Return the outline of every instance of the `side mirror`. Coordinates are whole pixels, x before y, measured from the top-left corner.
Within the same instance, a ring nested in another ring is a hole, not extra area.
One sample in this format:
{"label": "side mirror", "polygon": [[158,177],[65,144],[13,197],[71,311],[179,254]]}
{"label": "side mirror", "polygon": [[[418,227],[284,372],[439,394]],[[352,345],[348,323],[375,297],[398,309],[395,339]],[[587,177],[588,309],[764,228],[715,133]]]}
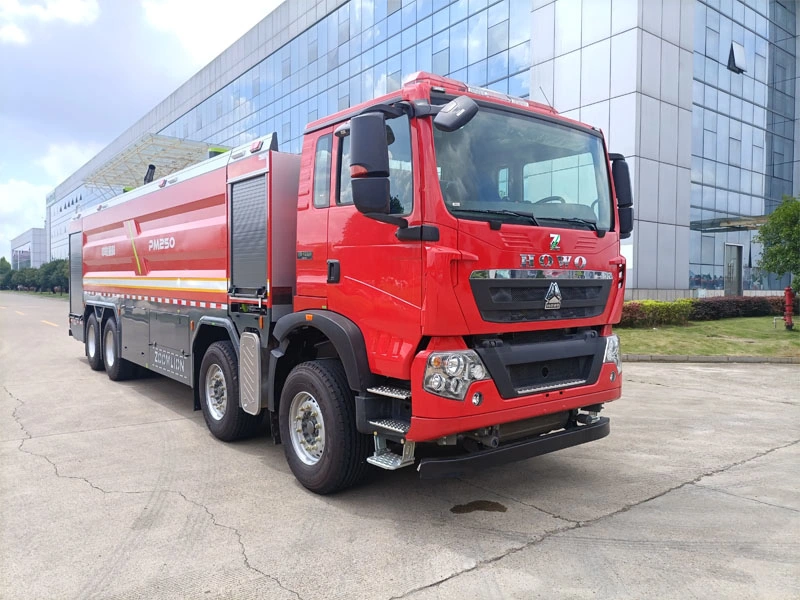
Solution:
{"label": "side mirror", "polygon": [[[386,124],[384,115],[377,112],[370,112],[353,117],[350,122],[350,174],[352,186],[353,201],[357,209],[364,214],[388,214],[390,210],[389,155]],[[342,172],[342,177],[349,175]]]}
{"label": "side mirror", "polygon": [[433,123],[436,128],[442,131],[449,132],[453,132],[467,124],[477,113],[479,108],[476,102],[467,96],[459,96],[443,106],[433,119]]}
{"label": "side mirror", "polygon": [[623,156],[619,154],[610,154],[609,157],[612,162],[612,174],[617,200],[620,238],[625,239],[629,238],[633,229],[633,201],[630,177],[628,166]]}

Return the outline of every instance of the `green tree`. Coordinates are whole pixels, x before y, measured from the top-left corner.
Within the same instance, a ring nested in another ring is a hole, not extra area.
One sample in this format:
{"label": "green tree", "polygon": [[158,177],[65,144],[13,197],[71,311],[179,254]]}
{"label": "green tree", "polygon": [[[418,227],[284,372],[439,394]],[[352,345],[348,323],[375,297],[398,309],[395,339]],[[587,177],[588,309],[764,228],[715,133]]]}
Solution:
{"label": "green tree", "polygon": [[0,276],[0,289],[12,289],[12,280],[13,276],[16,271],[10,270]]}
{"label": "green tree", "polygon": [[792,286],[795,292],[800,291],[800,200],[790,197],[784,197],[783,201],[773,213],[769,215],[766,222],[760,227],[756,240],[764,246],[758,268],[781,275],[792,273]]}
{"label": "green tree", "polygon": [[11,271],[11,266],[10,264],[5,257],[0,257],[0,276],[2,276]]}

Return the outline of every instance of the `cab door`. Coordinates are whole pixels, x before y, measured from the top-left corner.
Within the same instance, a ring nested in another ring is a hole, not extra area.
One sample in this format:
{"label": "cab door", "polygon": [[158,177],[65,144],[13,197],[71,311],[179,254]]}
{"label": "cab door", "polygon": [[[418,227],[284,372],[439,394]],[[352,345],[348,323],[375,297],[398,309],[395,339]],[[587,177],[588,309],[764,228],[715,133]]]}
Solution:
{"label": "cab door", "polygon": [[[345,315],[358,324],[364,336],[372,367],[377,373],[400,378],[409,378],[411,361],[421,334],[422,274],[422,241],[399,241],[396,226],[365,217],[353,205],[350,175],[350,136],[347,127],[340,127],[335,134],[335,153],[334,202],[329,210],[328,225],[327,292],[329,310]],[[422,204],[415,196],[415,174],[412,168],[412,132],[407,115],[387,121],[390,156],[390,188],[392,213],[406,217],[411,225],[422,223]]]}
{"label": "cab door", "polygon": [[302,177],[298,194],[297,251],[296,273],[298,302],[296,308],[325,307],[327,300],[326,269],[328,254],[328,216],[331,203],[333,140],[332,128],[328,127],[312,135],[308,133],[304,139],[303,160],[313,164],[302,164],[301,169]]}

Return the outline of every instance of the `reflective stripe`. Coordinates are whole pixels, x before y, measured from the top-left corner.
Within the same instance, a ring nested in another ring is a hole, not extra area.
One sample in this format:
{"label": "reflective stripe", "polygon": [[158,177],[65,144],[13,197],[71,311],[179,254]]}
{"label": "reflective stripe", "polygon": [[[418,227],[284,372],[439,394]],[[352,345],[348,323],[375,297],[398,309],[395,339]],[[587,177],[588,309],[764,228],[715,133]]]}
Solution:
{"label": "reflective stripe", "polygon": [[213,292],[227,292],[227,279],[216,279],[150,278],[146,277],[124,278],[87,277],[83,279],[84,286],[113,287],[131,289],[150,289],[184,291]]}

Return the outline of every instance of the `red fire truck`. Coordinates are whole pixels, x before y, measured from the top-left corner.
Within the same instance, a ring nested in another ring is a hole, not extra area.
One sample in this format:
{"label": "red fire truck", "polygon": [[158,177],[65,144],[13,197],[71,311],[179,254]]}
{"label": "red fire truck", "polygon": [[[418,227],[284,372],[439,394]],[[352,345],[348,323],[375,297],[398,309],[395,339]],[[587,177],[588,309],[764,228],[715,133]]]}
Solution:
{"label": "red fire truck", "polygon": [[604,403],[621,397],[619,343],[611,328],[621,317],[626,263],[620,252],[620,239],[630,235],[633,219],[629,172],[623,156],[608,154],[600,130],[557,115],[550,107],[419,72],[398,91],[307,125],[301,156],[278,152],[275,136],[267,136],[123,194],[74,221],[70,235],[70,334],[83,343],[90,367],[120,381],[146,368],[190,386],[212,434],[226,442],[271,429],[297,479],[312,492],[331,493],[356,483],[371,465],[391,470],[416,464],[421,477],[457,476],[471,470],[522,459],[602,438],[609,433],[609,420],[598,415]]}

